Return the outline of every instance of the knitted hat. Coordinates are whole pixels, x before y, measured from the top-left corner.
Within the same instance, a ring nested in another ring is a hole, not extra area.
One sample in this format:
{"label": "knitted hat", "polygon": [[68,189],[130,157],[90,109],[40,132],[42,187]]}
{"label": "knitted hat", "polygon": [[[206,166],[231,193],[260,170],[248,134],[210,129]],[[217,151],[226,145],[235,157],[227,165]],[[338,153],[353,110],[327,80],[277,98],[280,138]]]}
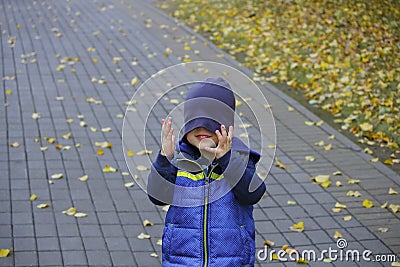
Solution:
{"label": "knitted hat", "polygon": [[226,126],[227,128],[234,125],[235,103],[235,97],[233,92],[227,81],[220,77],[216,78],[208,78],[204,81],[198,82],[191,87],[188,90],[184,104],[184,119],[185,123],[183,131],[183,138],[189,132],[197,128],[202,127],[212,132],[220,129],[222,124]]}

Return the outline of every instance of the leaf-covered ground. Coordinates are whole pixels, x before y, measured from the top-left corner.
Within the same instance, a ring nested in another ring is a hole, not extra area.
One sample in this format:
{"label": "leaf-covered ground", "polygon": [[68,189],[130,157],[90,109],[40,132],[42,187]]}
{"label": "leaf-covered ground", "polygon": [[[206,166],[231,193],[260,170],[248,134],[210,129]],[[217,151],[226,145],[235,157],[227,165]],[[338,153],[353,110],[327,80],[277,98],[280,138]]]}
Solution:
{"label": "leaf-covered ground", "polygon": [[312,1],[303,0],[283,1],[256,0],[258,1],[230,0],[208,1],[204,0],[166,0],[159,6],[171,12],[171,15],[186,23],[195,30],[207,36],[220,47],[252,69],[256,74],[256,79],[286,84],[301,92],[309,103],[332,114],[335,122],[344,130],[351,132],[362,142],[369,145],[377,145],[395,152],[386,164],[393,165],[390,160],[398,161],[396,154],[399,153],[400,137],[400,41],[399,37],[400,17],[400,1],[389,1],[348,0],[336,1],[332,0]]}

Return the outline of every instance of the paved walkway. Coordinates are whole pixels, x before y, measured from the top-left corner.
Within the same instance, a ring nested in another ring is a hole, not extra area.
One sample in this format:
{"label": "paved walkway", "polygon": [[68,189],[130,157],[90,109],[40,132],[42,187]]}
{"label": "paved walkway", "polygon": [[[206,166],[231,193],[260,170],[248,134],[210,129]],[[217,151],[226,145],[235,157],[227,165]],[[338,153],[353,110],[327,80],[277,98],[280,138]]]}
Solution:
{"label": "paved walkway", "polygon": [[[0,4],[0,48],[1,58],[0,73],[3,91],[0,95],[0,243],[0,249],[12,248],[11,255],[0,259],[0,266],[159,266],[161,251],[158,241],[161,237],[164,211],[152,205],[143,191],[138,186],[124,187],[125,183],[134,181],[128,174],[121,143],[122,119],[126,106],[138,85],[131,84],[134,77],[142,82],[161,69],[181,62],[188,56],[193,60],[210,60],[227,64],[251,74],[207,41],[143,1],[112,0],[71,0],[23,1],[3,0]],[[388,194],[389,188],[400,191],[400,177],[380,163],[370,163],[370,156],[326,124],[319,126],[306,126],[305,121],[319,122],[319,119],[268,84],[263,86],[275,117],[278,137],[277,155],[288,170],[273,166],[267,180],[268,194],[255,208],[257,248],[263,248],[265,239],[275,242],[275,250],[286,244],[299,250],[314,249],[317,253],[327,248],[337,249],[334,233],[339,232],[348,242],[347,249],[371,250],[375,254],[400,254],[399,214],[380,207],[384,203],[400,205],[399,195]],[[310,266],[390,266],[390,263],[366,262],[346,262],[337,260],[331,262],[310,262]],[[310,177],[328,173],[333,184],[327,189],[312,183]],[[256,266],[294,266],[294,263],[270,262],[259,260]],[[72,207],[88,216],[79,218],[61,213]],[[304,222],[304,232],[292,232],[289,227],[300,221]],[[364,199],[370,199],[376,205],[368,210],[361,205]],[[347,205],[339,214],[332,211],[337,202]],[[332,145],[331,151],[315,145],[321,140]],[[361,197],[345,196],[349,190],[360,191]],[[106,142],[112,143],[112,148],[103,148],[95,142]],[[117,172],[102,172],[106,165],[117,168]],[[359,184],[348,184],[347,178],[360,179]],[[141,232],[150,235],[150,239],[138,239]],[[145,219],[152,221],[153,226],[142,226]],[[315,156],[315,162],[306,161],[305,156]],[[86,182],[77,179],[85,175],[89,177]],[[51,176],[62,173],[61,180]],[[347,222],[342,218],[349,215],[353,216]],[[335,171],[340,171],[342,176],[333,176]],[[388,228],[387,232],[380,232],[378,228]],[[141,162],[140,156],[136,155],[132,158]],[[41,118],[31,118],[38,112]],[[38,208],[41,203],[49,207]],[[191,47],[190,51],[183,48],[187,45]],[[335,186],[338,180],[343,186]]]}

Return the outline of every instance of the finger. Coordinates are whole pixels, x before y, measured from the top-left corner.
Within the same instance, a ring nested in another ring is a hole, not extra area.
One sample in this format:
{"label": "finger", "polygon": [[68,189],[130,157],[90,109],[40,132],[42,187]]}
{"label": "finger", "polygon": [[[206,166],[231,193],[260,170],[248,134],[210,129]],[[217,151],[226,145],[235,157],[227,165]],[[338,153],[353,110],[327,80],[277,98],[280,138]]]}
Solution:
{"label": "finger", "polygon": [[217,148],[208,147],[204,147],[205,150],[211,153],[216,154],[217,152]]}
{"label": "finger", "polygon": [[162,131],[164,136],[168,135],[169,131],[170,132],[172,124],[172,117],[169,117],[168,120],[165,120],[163,119]]}
{"label": "finger", "polygon": [[229,126],[228,138],[229,137],[232,141],[233,137],[234,130],[233,126]]}
{"label": "finger", "polygon": [[174,130],[175,129],[171,127],[167,135],[167,138],[171,140],[172,140]]}
{"label": "finger", "polygon": [[227,131],[225,125],[221,125],[221,132],[223,137],[226,138],[227,134]]}
{"label": "finger", "polygon": [[222,139],[221,138],[222,143],[220,144],[223,144],[227,142],[227,133],[225,125],[221,125],[221,129]]}
{"label": "finger", "polygon": [[219,130],[216,130],[215,132],[217,136],[218,140],[218,146],[222,145],[223,140],[224,142],[223,137]]}

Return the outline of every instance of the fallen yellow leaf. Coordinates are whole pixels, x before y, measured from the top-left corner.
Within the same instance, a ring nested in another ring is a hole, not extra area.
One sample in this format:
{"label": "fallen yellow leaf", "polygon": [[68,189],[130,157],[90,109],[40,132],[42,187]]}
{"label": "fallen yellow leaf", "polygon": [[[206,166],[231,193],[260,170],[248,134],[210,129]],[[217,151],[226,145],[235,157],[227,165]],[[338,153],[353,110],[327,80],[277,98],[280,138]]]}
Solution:
{"label": "fallen yellow leaf", "polygon": [[15,142],[11,144],[10,143],[10,147],[17,148],[20,146],[19,142]]}
{"label": "fallen yellow leaf", "polygon": [[282,162],[279,157],[276,156],[275,159],[276,161],[275,166],[279,167],[280,168],[285,170],[289,170],[290,168],[289,166],[285,166]]}
{"label": "fallen yellow leaf", "polygon": [[127,188],[129,188],[134,186],[134,183],[132,182],[128,182],[123,185]]}
{"label": "fallen yellow leaf", "polygon": [[331,182],[332,181],[329,180],[325,181],[326,182],[320,184],[321,187],[326,188],[330,186]]}
{"label": "fallen yellow leaf", "polygon": [[372,201],[367,199],[364,199],[363,204],[362,202],[362,206],[366,208],[370,208],[374,207],[374,205]]}
{"label": "fallen yellow leaf", "polygon": [[384,163],[384,164],[388,165],[393,166],[394,164],[393,160],[390,158],[389,158],[385,160]]}
{"label": "fallen yellow leaf", "polygon": [[305,156],[305,160],[308,161],[312,162],[315,161],[315,157],[313,156]]}
{"label": "fallen yellow leaf", "polygon": [[315,145],[321,147],[325,145],[325,143],[322,139],[321,141],[315,143]]}
{"label": "fallen yellow leaf", "polygon": [[312,178],[312,181],[318,184],[322,187],[325,188],[329,187],[331,183],[330,178],[330,176],[328,175],[317,175]]}
{"label": "fallen yellow leaf", "polygon": [[348,207],[346,205],[339,202],[336,202],[335,207],[336,208],[344,209]]}
{"label": "fallen yellow leaf", "polygon": [[389,228],[378,228],[377,230],[380,232],[385,233],[389,231]]}
{"label": "fallen yellow leaf", "polygon": [[277,254],[275,253],[274,252],[271,256],[271,260],[272,260],[275,261],[273,260],[279,261],[280,260]]}
{"label": "fallen yellow leaf", "polygon": [[275,242],[265,239],[264,241],[264,245],[268,246],[269,247],[273,247],[275,244]]}
{"label": "fallen yellow leaf", "polygon": [[336,231],[335,230],[334,237],[334,238],[338,239],[339,238],[343,238],[343,236],[340,232]]}
{"label": "fallen yellow leaf", "polygon": [[84,182],[88,180],[89,179],[88,175],[84,175],[84,176],[78,178],[79,180]]}
{"label": "fallen yellow leaf", "polygon": [[344,209],[340,208],[332,208],[332,212],[337,213],[339,213]]}
{"label": "fallen yellow leaf", "polygon": [[362,196],[362,194],[358,191],[353,191],[351,190],[346,193],[347,196],[358,197]]}
{"label": "fallen yellow leaf", "polygon": [[360,180],[358,179],[354,179],[348,178],[347,181],[348,184],[359,184],[360,182]]}
{"label": "fallen yellow leaf", "polygon": [[373,154],[373,151],[369,148],[365,148],[364,151],[366,154],[371,154],[369,155]]}
{"label": "fallen yellow leaf", "polygon": [[305,259],[300,257],[300,259],[299,257],[296,261],[297,264],[306,264],[309,262]]}
{"label": "fallen yellow leaf", "polygon": [[70,139],[72,135],[72,133],[70,132],[64,135],[63,136],[64,139]]}
{"label": "fallen yellow leaf", "polygon": [[352,216],[350,215],[346,216],[345,215],[342,219],[345,221],[350,221],[352,218]]}
{"label": "fallen yellow leaf", "polygon": [[104,141],[105,142],[95,142],[95,146],[103,148],[112,148],[112,143]]}
{"label": "fallen yellow leaf", "polygon": [[379,161],[379,157],[375,157],[375,158],[370,159],[370,163],[371,162],[375,163]]}
{"label": "fallen yellow leaf", "polygon": [[332,144],[327,144],[329,145],[324,146],[324,150],[328,151],[331,150],[332,150]]}
{"label": "fallen yellow leaf", "polygon": [[88,215],[86,213],[80,212],[78,212],[74,214],[74,217],[79,218],[87,217]]}
{"label": "fallen yellow leaf", "polygon": [[49,204],[47,203],[41,203],[43,204],[39,204],[38,203],[37,208],[42,209],[49,207]]}
{"label": "fallen yellow leaf", "polygon": [[394,214],[399,212],[400,210],[400,205],[391,204],[390,203],[389,208]]}
{"label": "fallen yellow leaf", "polygon": [[150,235],[144,233],[140,233],[137,237],[139,239],[150,239]]}
{"label": "fallen yellow leaf", "polygon": [[146,219],[143,221],[143,225],[146,227],[151,226],[155,226],[153,225],[155,224],[150,221]]}
{"label": "fallen yellow leaf", "polygon": [[67,210],[62,211],[62,213],[68,215],[68,216],[72,216],[73,215],[77,213],[75,212],[77,212],[75,207],[72,207]]}
{"label": "fallen yellow leaf", "polygon": [[289,228],[289,229],[293,231],[300,232],[304,231],[304,222],[301,221],[299,222],[296,224],[295,224]]}
{"label": "fallen yellow leaf", "polygon": [[391,195],[396,195],[399,193],[397,191],[392,188],[389,188],[388,194]]}
{"label": "fallen yellow leaf", "polygon": [[39,113],[33,113],[32,116],[33,119],[39,119],[41,116],[41,114]]}
{"label": "fallen yellow leaf", "polygon": [[359,125],[359,126],[362,131],[367,132],[371,132],[373,129],[373,125],[369,123],[365,122]]}
{"label": "fallen yellow leaf", "polygon": [[0,249],[0,258],[8,257],[11,251],[11,249]]}
{"label": "fallen yellow leaf", "polygon": [[110,172],[117,172],[117,169],[110,166],[111,165],[107,165],[103,168],[103,172],[107,173]]}
{"label": "fallen yellow leaf", "polygon": [[53,179],[59,179],[63,178],[63,173],[56,173],[58,174],[54,174],[50,177]]}

